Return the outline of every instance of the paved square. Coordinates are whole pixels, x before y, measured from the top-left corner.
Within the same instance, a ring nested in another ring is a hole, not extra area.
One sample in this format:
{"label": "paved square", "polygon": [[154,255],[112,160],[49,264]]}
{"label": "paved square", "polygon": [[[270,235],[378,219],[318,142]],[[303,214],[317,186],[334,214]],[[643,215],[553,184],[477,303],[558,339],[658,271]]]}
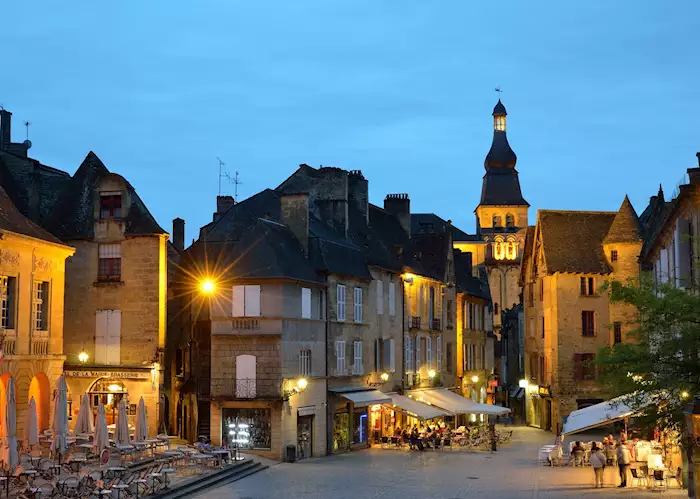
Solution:
{"label": "paved square", "polygon": [[293,464],[276,464],[269,469],[239,481],[195,496],[202,499],[273,499],[289,498],[322,499],[377,499],[381,498],[424,499],[490,498],[517,499],[587,497],[594,498],[621,497],[629,498],[646,497],[687,497],[685,491],[673,488],[662,493],[638,489],[617,489],[618,479],[616,468],[606,468],[607,489],[593,489],[593,469],[564,467],[555,468],[541,467],[537,465],[537,452],[540,445],[553,442],[553,435],[530,428],[515,428],[513,442],[495,453],[468,453],[460,451],[416,452],[382,449],[364,450],[341,455],[303,461]]}

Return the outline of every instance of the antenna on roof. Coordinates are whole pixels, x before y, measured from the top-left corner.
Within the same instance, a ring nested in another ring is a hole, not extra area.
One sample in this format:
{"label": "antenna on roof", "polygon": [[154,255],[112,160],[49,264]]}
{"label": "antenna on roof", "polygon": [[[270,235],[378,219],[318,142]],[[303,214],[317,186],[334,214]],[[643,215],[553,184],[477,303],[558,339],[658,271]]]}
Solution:
{"label": "antenna on roof", "polygon": [[[238,186],[242,184],[242,183],[239,179],[239,171],[236,171],[234,177],[232,181],[234,184],[234,199],[237,203],[238,201]],[[229,180],[231,180],[230,178],[229,176]]]}
{"label": "antenna on roof", "polygon": [[26,139],[28,142],[29,138],[29,128],[31,124],[29,121],[25,121],[24,126],[25,124],[26,130]]}
{"label": "antenna on roof", "polygon": [[221,196],[221,181],[222,177],[224,177],[231,181],[231,177],[230,176],[227,172],[223,171],[223,166],[224,168],[225,164],[219,157],[215,158],[218,160],[219,164],[218,186],[218,196]]}

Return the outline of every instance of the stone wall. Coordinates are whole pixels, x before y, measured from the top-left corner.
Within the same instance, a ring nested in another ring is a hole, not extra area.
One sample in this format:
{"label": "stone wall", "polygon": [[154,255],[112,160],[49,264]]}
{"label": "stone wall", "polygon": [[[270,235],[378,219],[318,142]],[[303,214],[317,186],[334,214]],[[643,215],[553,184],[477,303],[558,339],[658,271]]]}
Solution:
{"label": "stone wall", "polygon": [[236,357],[240,355],[252,355],[256,357],[256,392],[258,397],[280,397],[282,386],[281,342],[279,336],[233,336],[213,335],[212,339],[211,376],[211,391],[212,397],[234,397],[236,392]]}

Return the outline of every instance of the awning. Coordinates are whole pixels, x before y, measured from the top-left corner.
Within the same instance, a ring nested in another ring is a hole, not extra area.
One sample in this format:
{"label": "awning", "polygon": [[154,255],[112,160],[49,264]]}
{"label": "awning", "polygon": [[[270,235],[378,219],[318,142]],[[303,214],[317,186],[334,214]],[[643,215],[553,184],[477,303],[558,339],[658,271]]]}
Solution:
{"label": "awning", "polygon": [[524,398],[524,389],[522,388],[514,388],[510,390],[510,397],[512,398],[519,399]]}
{"label": "awning", "polygon": [[562,435],[575,433],[602,426],[633,416],[637,411],[632,409],[629,404],[631,395],[624,395],[614,399],[571,412],[564,423],[562,431]]}
{"label": "awning", "polygon": [[434,389],[418,390],[409,392],[409,395],[421,402],[427,402],[453,414],[476,414],[499,415],[511,412],[510,409],[494,405],[477,403],[462,396],[454,393],[444,388],[438,388]]}
{"label": "awning", "polygon": [[387,394],[391,397],[391,406],[395,409],[423,420],[427,420],[439,417],[450,416],[450,413],[439,408],[396,393]]}
{"label": "awning", "polygon": [[378,390],[372,390],[349,392],[339,392],[337,394],[353,402],[355,407],[364,407],[369,405],[390,403],[392,398],[388,395]]}

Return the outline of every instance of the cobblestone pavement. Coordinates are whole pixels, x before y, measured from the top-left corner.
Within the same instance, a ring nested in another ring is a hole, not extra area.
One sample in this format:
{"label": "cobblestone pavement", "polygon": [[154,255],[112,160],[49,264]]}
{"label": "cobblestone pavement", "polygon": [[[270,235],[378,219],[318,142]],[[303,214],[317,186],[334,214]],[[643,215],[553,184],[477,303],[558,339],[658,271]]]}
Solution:
{"label": "cobblestone pavement", "polygon": [[674,488],[661,492],[653,492],[637,488],[617,489],[618,477],[615,468],[606,468],[607,487],[603,489],[593,489],[593,473],[590,468],[542,467],[537,465],[537,449],[544,443],[550,443],[553,439],[552,435],[532,428],[515,428],[513,442],[494,453],[467,453],[459,451],[429,452],[413,452],[383,449],[364,450],[342,455],[308,460],[293,464],[283,463],[239,481],[198,495],[197,499],[275,499],[286,498],[323,499],[382,499],[386,498],[419,499],[497,498],[508,499],[568,498],[581,497],[594,498],[623,497],[628,498],[673,497],[687,497],[684,491]]}

